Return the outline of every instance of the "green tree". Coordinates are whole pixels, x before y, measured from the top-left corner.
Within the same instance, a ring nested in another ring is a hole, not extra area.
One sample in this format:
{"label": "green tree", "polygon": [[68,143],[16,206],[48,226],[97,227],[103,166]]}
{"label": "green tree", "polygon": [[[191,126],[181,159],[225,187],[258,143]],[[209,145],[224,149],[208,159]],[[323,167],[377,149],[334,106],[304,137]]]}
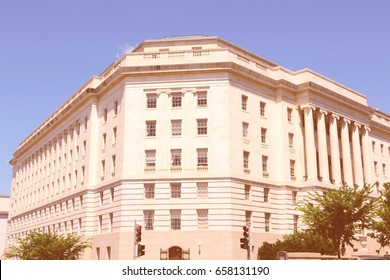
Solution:
{"label": "green tree", "polygon": [[328,254],[332,255],[337,253],[337,249],[334,246],[330,240],[325,239],[321,236],[313,234],[310,232],[304,231],[300,232],[283,236],[283,240],[278,240],[274,243],[263,242],[262,246],[258,250],[257,259],[266,260],[273,260],[277,259],[277,252],[281,251],[292,252],[317,252],[323,254]]}
{"label": "green tree", "polygon": [[382,246],[380,247],[390,246],[390,182],[388,182],[383,184],[383,189],[380,191],[381,195],[378,200],[377,210],[375,212],[377,218],[372,223],[372,228],[374,232],[367,234],[375,239]]}
{"label": "green tree", "polygon": [[17,239],[18,244],[7,248],[3,256],[8,259],[33,260],[77,260],[79,258],[86,248],[92,248],[90,240],[81,241],[82,236],[74,234],[64,234],[60,235],[53,231],[43,232],[34,231],[29,233],[25,236]]}
{"label": "green tree", "polygon": [[353,247],[352,241],[357,240],[355,236],[360,230],[369,227],[373,219],[374,211],[376,200],[369,197],[373,187],[367,184],[362,187],[356,185],[352,187],[344,185],[337,189],[329,190],[321,194],[317,192],[310,194],[305,201],[298,206],[298,210],[303,211],[302,222],[308,226],[308,231],[321,236],[325,239],[329,239],[332,243],[334,247],[338,249],[337,254],[340,259],[342,249],[348,245]]}

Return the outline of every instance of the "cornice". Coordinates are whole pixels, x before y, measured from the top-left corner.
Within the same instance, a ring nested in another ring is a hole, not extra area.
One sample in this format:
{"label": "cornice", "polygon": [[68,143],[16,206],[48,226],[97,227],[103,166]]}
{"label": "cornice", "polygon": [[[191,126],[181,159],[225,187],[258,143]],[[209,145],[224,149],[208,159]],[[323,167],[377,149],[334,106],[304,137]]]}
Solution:
{"label": "cornice", "polygon": [[[99,83],[95,88],[91,87],[87,87],[73,95],[53,114],[21,143],[18,149],[14,154],[14,159],[22,154],[35,143],[51,128],[57,125],[71,112],[81,104],[83,104],[93,97],[98,97],[105,92],[123,78],[128,76],[173,74],[185,72],[187,74],[200,72],[206,73],[226,71],[263,84],[274,89],[284,89],[297,94],[304,91],[312,91],[343,103],[343,104],[368,115],[378,111],[370,107],[361,104],[313,82],[307,82],[299,84],[294,84],[284,79],[275,80],[267,76],[236,63],[232,61],[226,61],[224,62],[183,63],[178,64],[139,66],[121,66],[119,62],[114,63],[112,67],[103,72],[106,74],[99,79],[105,79]],[[91,79],[85,84],[88,85],[96,77]],[[12,159],[11,164],[16,161]]]}

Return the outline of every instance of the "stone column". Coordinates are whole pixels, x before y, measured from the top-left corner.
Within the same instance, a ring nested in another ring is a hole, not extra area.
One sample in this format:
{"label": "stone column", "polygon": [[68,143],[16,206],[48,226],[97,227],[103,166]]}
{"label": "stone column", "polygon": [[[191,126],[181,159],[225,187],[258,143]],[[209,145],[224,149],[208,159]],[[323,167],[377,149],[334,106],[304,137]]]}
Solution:
{"label": "stone column", "polygon": [[327,114],[327,112],[321,109],[320,109],[317,116],[317,128],[318,144],[319,166],[319,170],[322,183],[323,182],[329,182],[329,172],[328,159],[327,142],[326,129],[325,118]]}
{"label": "stone column", "polygon": [[334,184],[338,187],[341,183],[341,171],[340,162],[339,143],[338,132],[337,123],[339,119],[339,116],[332,114],[330,117],[330,127],[329,131],[330,135],[330,139],[331,159],[332,179]]}
{"label": "stone column", "polygon": [[369,128],[368,126],[364,126],[362,132],[362,150],[363,158],[364,178],[364,183],[368,184],[372,184],[373,183],[371,175],[371,163],[369,139],[368,131],[369,133]]}
{"label": "stone column", "polygon": [[315,140],[314,128],[313,115],[313,111],[315,110],[315,106],[307,105],[303,107],[304,112],[305,130],[305,153],[306,157],[307,175],[307,180],[318,180],[317,169],[316,153]]}
{"label": "stone column", "polygon": [[363,180],[363,174],[362,161],[361,154],[360,141],[359,130],[361,126],[361,125],[355,122],[352,127],[352,142],[353,162],[353,167],[354,183],[361,187],[362,187],[364,183]]}
{"label": "stone column", "polygon": [[344,117],[341,123],[342,127],[341,132],[342,151],[343,167],[343,174],[344,182],[351,186],[353,185],[352,167],[351,158],[350,144],[349,137],[349,124],[352,122]]}

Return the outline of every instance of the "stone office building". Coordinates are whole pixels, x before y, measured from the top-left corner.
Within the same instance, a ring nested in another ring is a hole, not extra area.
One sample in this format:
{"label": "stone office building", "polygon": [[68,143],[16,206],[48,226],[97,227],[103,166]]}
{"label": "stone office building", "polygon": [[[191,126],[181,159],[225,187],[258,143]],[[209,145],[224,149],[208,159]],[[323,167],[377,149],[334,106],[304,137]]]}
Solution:
{"label": "stone office building", "polygon": [[243,225],[250,222],[255,253],[263,241],[273,241],[300,228],[299,213],[294,206],[308,191],[336,188],[342,183],[359,184],[388,181],[390,170],[390,116],[369,106],[365,96],[308,69],[293,72],[217,37],[203,36],[185,36],[145,41],[107,68],[101,75],[91,78],[56,111],[20,144],[11,161],[13,168],[12,192],[10,202],[8,243],[32,230],[57,230],[61,232],[77,232],[93,239],[93,249],[85,252],[84,259],[133,259],[134,222],[143,226],[141,243],[145,245],[145,255],[140,259],[246,259],[246,251],[239,248]]}

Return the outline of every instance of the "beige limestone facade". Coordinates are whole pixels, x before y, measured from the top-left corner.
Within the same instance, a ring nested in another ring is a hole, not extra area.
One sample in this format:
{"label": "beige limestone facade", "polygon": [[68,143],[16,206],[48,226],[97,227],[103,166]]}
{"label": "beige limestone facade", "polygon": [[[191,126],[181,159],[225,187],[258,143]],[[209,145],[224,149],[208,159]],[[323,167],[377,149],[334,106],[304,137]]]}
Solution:
{"label": "beige limestone facade", "polygon": [[10,196],[0,195],[0,259],[1,259],[4,252],[6,246],[7,230],[8,219],[9,207],[9,202]]}
{"label": "beige limestone facade", "polygon": [[243,225],[250,222],[254,249],[253,259],[263,241],[273,242],[284,234],[292,233],[300,227],[299,214],[294,205],[310,191],[337,188],[343,183],[359,184],[390,181],[390,115],[370,107],[365,96],[308,69],[294,72],[260,57],[217,37],[201,36],[185,36],[145,41],[107,68],[101,75],[91,78],[56,111],[20,144],[11,161],[13,173],[9,218],[8,243],[32,230],[57,230],[61,232],[76,232],[93,239],[93,248],[85,253],[84,259],[134,259],[134,223],[143,225],[141,244],[145,245],[145,255],[138,259],[176,258],[183,255],[190,259],[246,259],[246,251],[239,248]]}

